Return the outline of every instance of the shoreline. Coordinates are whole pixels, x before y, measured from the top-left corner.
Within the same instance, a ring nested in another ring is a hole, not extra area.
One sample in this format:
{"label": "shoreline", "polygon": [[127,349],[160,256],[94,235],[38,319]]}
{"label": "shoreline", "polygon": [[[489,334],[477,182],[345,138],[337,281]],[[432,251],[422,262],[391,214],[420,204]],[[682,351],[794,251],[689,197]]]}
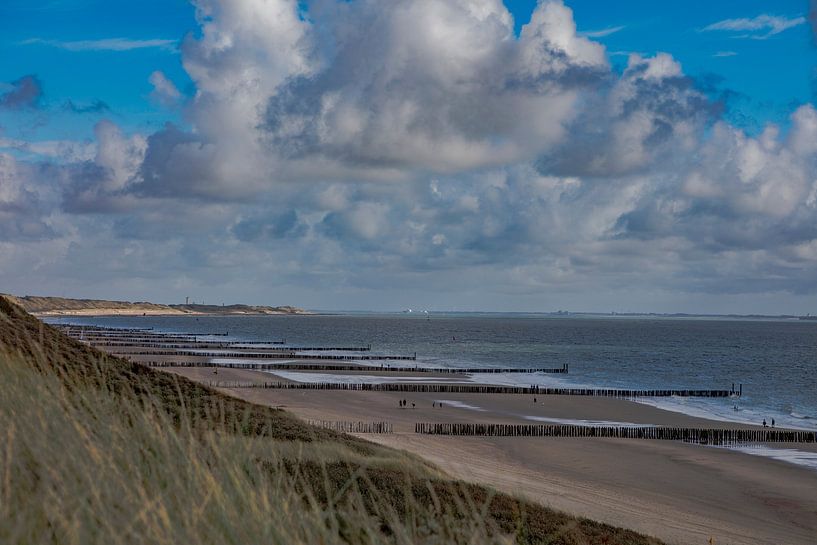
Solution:
{"label": "shoreline", "polygon": [[[709,419],[661,408],[652,404],[604,396],[569,396],[523,393],[396,392],[392,391],[241,388],[240,382],[272,382],[286,378],[295,381],[337,381],[396,380],[388,370],[332,372],[240,369],[211,367],[164,367],[160,370],[212,385],[224,393],[249,402],[282,409],[304,420],[346,423],[379,421],[392,433],[354,435],[422,457],[457,479],[483,484],[571,514],[653,535],[669,543],[722,542],[737,544],[811,544],[817,528],[817,470],[793,463],[792,452],[817,457],[817,444],[764,444],[775,457],[733,448],[714,448],[679,441],[590,437],[504,437],[417,434],[416,424],[528,424],[555,422],[570,425],[625,426],[662,426],[676,428],[758,428],[762,426]],[[568,377],[540,375],[523,377],[502,373],[494,375],[461,375],[454,380],[461,383],[563,384],[572,382]],[[151,353],[136,347],[132,361],[181,357],[207,364],[217,350],[208,349],[208,355]],[[433,382],[454,377],[415,376],[410,373],[400,378],[420,382]],[[123,348],[112,351],[125,356],[132,350]],[[693,399],[679,398],[682,404],[696,405]]]}
{"label": "shoreline", "polygon": [[[817,431],[817,422],[810,419],[802,423],[795,417],[770,410],[765,414],[753,409],[741,408],[737,414],[732,414],[729,409],[717,410],[717,404],[723,402],[726,398],[682,398],[670,396],[668,397],[654,397],[632,398],[632,402],[683,415],[735,426],[744,426],[761,427],[763,419],[777,418],[776,427],[804,431]],[[548,387],[603,389],[615,387],[591,383],[575,382],[570,380],[569,375],[536,375],[533,381],[525,380],[522,375],[495,373],[478,376],[470,374],[444,376],[462,378],[461,383],[470,384],[521,386],[528,386],[532,384]],[[265,373],[296,382],[351,382],[342,378],[353,373],[347,372],[320,373],[301,370],[291,372],[270,370]],[[369,372],[362,375],[360,382],[421,382],[424,377],[394,377],[388,374]],[[729,398],[729,403],[739,403],[740,398]],[[310,375],[321,378],[313,380],[303,380]]]}
{"label": "shoreline", "polygon": [[[765,418],[770,423],[772,418],[776,419],[777,426],[806,431],[817,431],[817,418],[799,417],[775,408],[741,406],[738,413],[731,412],[731,401],[728,406],[719,406],[719,400],[702,398],[690,399],[669,398],[636,399],[638,403],[654,406],[672,411],[717,421],[745,425],[760,425]],[[528,381],[519,375],[490,374],[490,375],[471,375],[466,377],[464,382],[518,386],[527,386],[533,383],[544,386],[603,389],[621,387],[608,385],[601,382],[587,382],[574,379],[574,375],[532,375]],[[254,317],[267,315],[274,316],[322,316],[324,314],[304,313],[254,314],[209,314],[203,313],[195,314],[181,311],[171,314],[166,314],[156,311],[148,317],[174,316],[203,317],[220,317],[239,316]],[[34,314],[39,317],[52,318],[92,318],[139,317],[143,314],[133,311],[117,311],[117,314]],[[633,388],[638,389],[640,385],[634,383]],[[441,365],[438,361],[431,365]],[[409,381],[403,377],[402,382]],[[305,372],[299,369],[298,373]]]}
{"label": "shoreline", "polygon": [[297,312],[229,312],[220,313],[174,310],[156,310],[146,309],[142,310],[132,309],[84,309],[80,310],[60,310],[37,312],[31,312],[32,315],[38,318],[71,317],[99,317],[104,318],[121,316],[130,317],[148,316],[152,317],[179,316],[206,316],[219,317],[242,316],[309,316],[317,314],[309,311]]}
{"label": "shoreline", "polygon": [[[563,511],[647,533],[671,543],[706,543],[711,536],[718,543],[745,544],[810,544],[817,530],[817,471],[785,461],[749,454],[738,450],[667,441],[613,439],[428,436],[414,433],[414,421],[523,423],[525,415],[559,419],[591,419],[644,424],[705,427],[724,427],[721,422],[694,417],[626,400],[610,398],[576,398],[565,396],[541,396],[535,405],[528,395],[430,394],[401,394],[389,392],[322,392],[226,388],[221,391],[251,402],[282,408],[306,420],[368,421],[377,420],[393,422],[394,434],[355,434],[368,440],[414,453],[428,460],[456,478],[486,484]],[[166,370],[199,380],[207,374],[186,367]],[[242,370],[241,380],[262,380],[268,373]],[[397,400],[405,398],[417,408],[399,409]],[[792,447],[817,454],[817,445],[797,445]],[[219,369],[220,378],[231,380],[233,370]]]}

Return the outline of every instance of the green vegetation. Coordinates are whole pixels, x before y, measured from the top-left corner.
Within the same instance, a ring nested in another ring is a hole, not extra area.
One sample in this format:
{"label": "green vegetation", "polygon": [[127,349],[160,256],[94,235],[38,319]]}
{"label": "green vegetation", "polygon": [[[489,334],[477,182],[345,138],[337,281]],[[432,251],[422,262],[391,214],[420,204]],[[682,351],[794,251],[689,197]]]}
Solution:
{"label": "green vegetation", "polygon": [[420,459],[352,437],[310,426],[285,412],[243,402],[176,376],[165,374],[104,354],[68,338],[0,297],[0,501],[0,543],[219,543],[350,544],[467,543],[654,544],[658,541],[627,531],[558,513],[481,487],[453,481]]}
{"label": "green vegetation", "polygon": [[243,314],[303,314],[308,313],[302,309],[290,306],[252,306],[239,304],[227,305],[181,304],[168,305],[146,302],[137,302],[117,301],[30,296],[18,297],[4,294],[0,294],[27,312],[33,313],[70,314],[78,312],[113,313],[121,313],[138,314],[143,312],[157,314],[207,314],[220,315]]}

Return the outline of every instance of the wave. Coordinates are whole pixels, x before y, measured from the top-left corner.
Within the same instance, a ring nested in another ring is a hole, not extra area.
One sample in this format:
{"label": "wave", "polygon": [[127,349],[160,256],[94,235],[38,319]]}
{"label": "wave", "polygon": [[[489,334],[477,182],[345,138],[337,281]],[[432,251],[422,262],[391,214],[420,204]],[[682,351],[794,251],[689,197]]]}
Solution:
{"label": "wave", "polygon": [[537,416],[524,415],[523,419],[541,422],[545,422],[557,424],[590,427],[600,426],[620,428],[629,427],[658,427],[654,424],[635,423],[629,422],[585,419],[574,419],[556,418]]}
{"label": "wave", "polygon": [[804,451],[793,449],[771,448],[763,446],[742,446],[740,447],[722,447],[738,451],[751,455],[767,457],[793,464],[807,467],[817,471],[817,452]]}
{"label": "wave", "polygon": [[[747,397],[735,399],[731,398],[699,398],[674,397],[633,398],[632,401],[652,406],[661,409],[703,419],[742,424],[761,425],[764,419],[770,424],[773,418],[776,426],[811,431],[817,430],[817,420],[807,415],[771,410],[750,405]],[[621,385],[612,386],[608,384],[588,383],[573,380],[569,376],[542,374],[529,375],[509,374],[485,375],[471,375],[471,380],[478,383],[508,386],[529,386],[533,385],[551,387],[584,388],[617,388]],[[733,409],[738,405],[738,411]]]}
{"label": "wave", "polygon": [[434,400],[436,402],[456,408],[459,408],[471,410],[479,412],[486,412],[486,409],[473,405],[468,404],[460,401],[452,400]]}
{"label": "wave", "polygon": [[[397,376],[353,375],[348,375],[328,373],[322,373],[287,371],[278,369],[272,370],[263,370],[263,372],[278,376],[295,382],[306,383],[348,383],[352,384],[357,383],[374,384],[404,382],[429,382],[429,377],[415,376]],[[431,382],[438,383],[462,383],[460,379],[443,377],[444,378],[432,378]]]}

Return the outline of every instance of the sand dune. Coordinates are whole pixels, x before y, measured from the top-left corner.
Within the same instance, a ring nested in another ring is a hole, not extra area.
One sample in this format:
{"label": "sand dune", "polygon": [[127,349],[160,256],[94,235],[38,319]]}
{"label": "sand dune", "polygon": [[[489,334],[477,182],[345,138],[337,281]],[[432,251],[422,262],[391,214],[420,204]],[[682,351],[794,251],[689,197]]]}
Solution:
{"label": "sand dune", "polygon": [[54,297],[25,296],[21,297],[1,294],[28,312],[40,316],[136,316],[147,315],[151,316],[162,315],[249,315],[304,314],[308,312],[295,307],[285,306],[270,307],[266,306],[181,304],[170,305],[145,302],[116,301]]}

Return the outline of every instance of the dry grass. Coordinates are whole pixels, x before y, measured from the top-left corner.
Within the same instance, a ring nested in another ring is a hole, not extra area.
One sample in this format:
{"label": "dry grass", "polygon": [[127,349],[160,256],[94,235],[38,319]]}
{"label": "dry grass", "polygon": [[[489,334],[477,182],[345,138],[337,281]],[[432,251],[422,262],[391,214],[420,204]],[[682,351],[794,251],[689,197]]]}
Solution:
{"label": "dry grass", "polygon": [[0,377],[4,394],[0,399],[0,543],[372,543],[469,543],[654,544],[658,541],[631,532],[569,516],[477,486],[449,480],[435,468],[410,455],[309,425],[285,412],[249,404],[188,381],[105,355],[66,337],[0,298]]}

